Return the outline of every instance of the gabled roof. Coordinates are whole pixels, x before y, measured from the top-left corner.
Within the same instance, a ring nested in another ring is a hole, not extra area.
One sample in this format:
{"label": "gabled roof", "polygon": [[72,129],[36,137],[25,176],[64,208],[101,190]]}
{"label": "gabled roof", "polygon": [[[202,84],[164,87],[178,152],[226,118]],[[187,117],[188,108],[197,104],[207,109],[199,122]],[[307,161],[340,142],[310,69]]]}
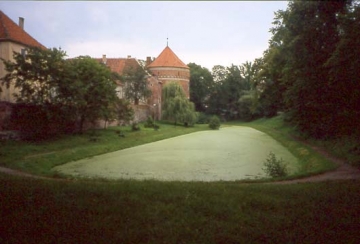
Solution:
{"label": "gabled roof", "polygon": [[147,66],[148,68],[155,67],[174,67],[185,68],[189,68],[186,64],[182,62],[172,50],[167,46],[153,62]]}
{"label": "gabled roof", "polygon": [[10,41],[22,44],[26,46],[33,47],[37,47],[45,49],[46,47],[44,46],[32,37],[6,15],[0,10],[0,42],[5,41]]}
{"label": "gabled roof", "polygon": [[[133,67],[131,68],[141,67],[140,65],[135,58],[106,58],[106,66],[108,66],[112,72],[115,72],[121,75],[124,73],[125,68],[128,68]],[[103,62],[103,59],[101,58],[94,59],[100,62]]]}

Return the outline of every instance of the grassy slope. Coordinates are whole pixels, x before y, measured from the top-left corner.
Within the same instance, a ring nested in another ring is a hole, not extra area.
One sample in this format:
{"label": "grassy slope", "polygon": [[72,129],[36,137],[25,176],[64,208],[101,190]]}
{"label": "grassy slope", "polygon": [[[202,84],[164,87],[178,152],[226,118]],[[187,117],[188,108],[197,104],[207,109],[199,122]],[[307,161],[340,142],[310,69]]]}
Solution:
{"label": "grassy slope", "polygon": [[[187,128],[179,126],[176,127],[168,124],[161,124],[160,130],[156,131],[152,129],[146,129],[142,127],[141,131],[132,132],[130,127],[112,127],[106,130],[97,130],[96,133],[99,139],[95,142],[89,140],[92,132],[81,135],[62,136],[51,141],[47,141],[35,143],[23,142],[0,142],[0,165],[40,175],[50,175],[54,174],[51,170],[52,167],[72,161],[75,161],[80,159],[127,148],[180,135],[208,129],[206,125],[198,125],[194,127]],[[125,137],[119,137],[115,132],[120,129],[125,135]]]}
{"label": "grassy slope", "polygon": [[304,177],[313,174],[318,174],[330,170],[334,169],[338,166],[335,164],[316,152],[309,146],[302,143],[297,139],[299,136],[294,128],[288,125],[284,124],[281,116],[270,119],[259,119],[252,122],[247,123],[241,122],[231,122],[226,124],[233,125],[237,125],[248,126],[264,132],[266,133],[282,144],[284,146],[295,156],[299,159],[299,172],[289,178],[295,178]]}
{"label": "grassy slope", "polygon": [[360,189],[359,182],[350,181],[289,185],[244,184],[220,182],[214,183],[192,183],[143,181],[91,182],[80,181],[62,182],[27,179],[0,175],[1,222],[0,229],[0,243],[208,243],[356,243],[360,238],[359,226],[360,212]]}

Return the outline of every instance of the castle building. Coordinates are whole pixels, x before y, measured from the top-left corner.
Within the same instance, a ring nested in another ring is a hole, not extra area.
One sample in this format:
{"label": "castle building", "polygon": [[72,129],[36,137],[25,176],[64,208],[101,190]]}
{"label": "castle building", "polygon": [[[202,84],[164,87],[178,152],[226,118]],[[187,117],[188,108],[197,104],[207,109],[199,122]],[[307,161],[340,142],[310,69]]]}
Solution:
{"label": "castle building", "polygon": [[[142,67],[147,71],[148,75],[147,80],[149,89],[152,91],[151,97],[146,100],[143,100],[139,106],[135,106],[135,110],[137,110],[136,121],[141,121],[145,119],[149,116],[153,116],[156,119],[161,119],[161,103],[162,87],[170,82],[178,82],[182,87],[187,97],[189,98],[189,89],[190,71],[188,66],[182,61],[178,57],[167,45],[156,59],[146,58],[146,61],[137,60],[129,55],[127,58],[108,58],[104,54],[102,58],[95,59],[109,67],[112,71],[122,75],[127,67]],[[19,25],[13,21],[0,10],[0,58],[7,60],[14,61],[12,52],[23,53],[25,56],[26,48],[35,47],[46,49],[44,46],[27,33],[24,29],[24,18],[19,17]],[[2,122],[10,113],[10,105],[17,102],[13,94],[20,91],[12,84],[8,87],[0,85],[1,90],[0,95],[0,129],[1,131]],[[117,83],[117,91],[120,98],[124,98],[124,85],[119,80]],[[3,77],[6,73],[4,64],[0,60],[0,77]]]}
{"label": "castle building", "polygon": [[187,97],[189,98],[189,87],[190,71],[188,66],[180,60],[176,54],[170,49],[167,45],[165,48],[155,60],[151,62],[151,58],[147,57],[146,63],[146,67],[150,73],[154,76],[160,81],[162,85],[164,85],[171,81],[177,82],[181,85]]}
{"label": "castle building", "polygon": [[[149,76],[147,78],[148,86],[152,93],[151,97],[145,101],[141,101],[140,106],[134,107],[136,120],[143,120],[150,116],[154,117],[156,119],[161,119],[161,103],[162,87],[169,82],[178,82],[182,87],[187,97],[189,98],[189,84],[190,74],[189,67],[181,61],[175,53],[167,46],[165,48],[156,59],[152,60],[151,57],[147,57],[144,69],[148,72]],[[129,54],[127,58],[107,58],[104,54],[102,59],[98,58],[97,60],[105,64],[114,72],[118,73],[119,75],[123,75],[125,69],[131,66],[131,67],[135,68],[139,66],[142,67],[143,65],[140,60],[131,57]],[[118,82],[118,93],[123,94],[124,85]],[[124,97],[120,94],[120,98]]]}
{"label": "castle building", "polygon": [[162,110],[161,108],[162,100],[161,102],[162,87],[170,82],[178,82],[182,87],[188,99],[190,98],[189,92],[190,72],[189,67],[182,61],[178,57],[170,48],[168,45],[165,48],[156,59],[152,61],[150,57],[147,57],[146,62],[146,68],[151,75],[148,81],[150,88],[152,91],[152,96],[150,99],[153,106],[153,111],[155,119],[161,119]]}

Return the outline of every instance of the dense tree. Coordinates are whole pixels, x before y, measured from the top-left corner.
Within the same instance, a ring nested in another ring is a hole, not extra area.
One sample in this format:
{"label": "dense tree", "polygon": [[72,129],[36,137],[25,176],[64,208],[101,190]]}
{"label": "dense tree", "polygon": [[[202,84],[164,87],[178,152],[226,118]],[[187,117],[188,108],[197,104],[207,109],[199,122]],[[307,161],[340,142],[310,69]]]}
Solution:
{"label": "dense tree", "polygon": [[244,91],[249,90],[249,86],[241,75],[240,66],[232,65],[226,68],[218,65],[213,67],[213,76],[215,81],[215,86],[210,96],[209,103],[208,113],[220,115],[224,118],[229,119],[235,119],[239,118],[239,101],[240,97],[244,94]]}
{"label": "dense tree", "polygon": [[80,57],[73,59],[65,60],[66,53],[60,49],[45,49],[31,48],[26,50],[26,55],[14,53],[14,62],[2,60],[4,61],[7,73],[2,79],[3,83],[9,86],[12,82],[19,91],[17,95],[17,102],[25,105],[18,106],[16,114],[19,118],[25,118],[27,113],[38,113],[43,125],[38,124],[41,128],[38,133],[46,133],[50,126],[66,124],[72,121],[79,121],[79,128],[82,132],[84,121],[90,121],[91,122],[97,119],[103,119],[108,120],[116,116],[114,112],[118,98],[115,90],[116,86],[114,81],[114,77],[110,70],[104,65],[89,57]]}
{"label": "dense tree", "polygon": [[340,39],[335,51],[331,55],[330,59],[326,62],[325,66],[329,71],[329,80],[327,89],[331,90],[332,97],[332,102],[336,111],[333,118],[333,123],[339,126],[337,128],[339,134],[354,134],[354,132],[360,134],[360,124],[355,122],[360,120],[360,112],[359,108],[360,100],[360,80],[359,76],[360,66],[360,7],[359,2],[355,2],[347,8],[346,11],[339,15],[339,19]]}
{"label": "dense tree", "polygon": [[68,94],[68,105],[72,108],[73,114],[80,118],[79,128],[80,132],[83,130],[83,126],[86,121],[93,122],[98,119],[108,120],[112,118],[116,118],[116,114],[113,112],[115,105],[119,99],[116,93],[116,84],[114,80],[112,80],[113,76],[109,68],[88,56],[81,56],[68,61],[69,69],[68,68],[69,73],[67,82],[60,87],[59,94]]}
{"label": "dense tree", "polygon": [[208,107],[208,100],[211,93],[214,88],[214,83],[213,78],[210,71],[208,69],[194,63],[189,63],[188,66],[190,69],[190,101],[194,103],[196,110],[197,111],[201,112],[205,112],[207,107]]}
{"label": "dense tree", "polygon": [[187,99],[185,94],[182,88],[177,82],[171,82],[163,86],[162,95],[162,115],[163,119],[173,121],[175,124],[180,123],[184,123],[185,126],[192,125],[196,124],[197,116],[195,109],[194,104]]}
{"label": "dense tree", "polygon": [[141,99],[145,99],[151,96],[151,91],[148,87],[147,78],[147,74],[145,70],[140,66],[132,67],[134,66],[130,66],[124,71],[123,80],[125,84],[125,97],[131,101],[133,101],[135,105],[138,105]]}
{"label": "dense tree", "polygon": [[12,114],[8,125],[10,129],[15,129],[20,131],[23,139],[35,140],[39,140],[47,138],[55,134],[61,133],[68,130],[67,128],[71,120],[70,114],[62,104],[65,98],[58,95],[59,86],[64,82],[66,74],[66,63],[64,59],[66,53],[60,49],[48,49],[30,48],[26,50],[25,55],[15,52],[13,54],[14,61],[3,60],[7,72],[5,76],[1,78],[2,83],[8,87],[13,85],[16,89],[17,93],[14,94],[17,100],[17,104],[13,106]]}
{"label": "dense tree", "polygon": [[[266,95],[273,93],[277,98],[280,93],[283,97],[284,105],[288,119],[302,130],[309,133],[313,136],[318,137],[328,136],[336,133],[338,126],[333,122],[336,118],[338,113],[333,98],[336,97],[335,90],[329,89],[329,83],[330,79],[329,70],[325,64],[335,50],[340,38],[339,25],[339,20],[338,16],[345,10],[346,2],[342,1],[328,1],[324,2],[316,1],[290,1],[286,11],[277,11],[274,23],[275,27],[271,30],[273,34],[269,49],[265,55],[265,67],[269,85]],[[270,84],[277,84],[281,83],[278,89]],[[264,96],[265,100],[269,101],[269,97]]]}

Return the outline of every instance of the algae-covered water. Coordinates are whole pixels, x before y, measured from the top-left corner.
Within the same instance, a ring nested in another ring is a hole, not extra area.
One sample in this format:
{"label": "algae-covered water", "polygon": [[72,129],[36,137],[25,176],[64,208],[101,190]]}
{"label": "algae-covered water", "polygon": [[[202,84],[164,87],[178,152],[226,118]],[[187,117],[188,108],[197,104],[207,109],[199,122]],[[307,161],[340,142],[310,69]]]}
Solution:
{"label": "algae-covered water", "polygon": [[227,181],[262,178],[266,176],[262,170],[263,164],[269,153],[273,152],[277,158],[282,158],[286,161],[291,172],[296,172],[297,159],[285,148],[279,143],[266,134],[252,128],[237,126],[226,127],[216,131],[202,131],[130,148],[85,159],[55,167],[55,171],[74,176],[93,178],[122,179],[154,179],[168,181]]}

